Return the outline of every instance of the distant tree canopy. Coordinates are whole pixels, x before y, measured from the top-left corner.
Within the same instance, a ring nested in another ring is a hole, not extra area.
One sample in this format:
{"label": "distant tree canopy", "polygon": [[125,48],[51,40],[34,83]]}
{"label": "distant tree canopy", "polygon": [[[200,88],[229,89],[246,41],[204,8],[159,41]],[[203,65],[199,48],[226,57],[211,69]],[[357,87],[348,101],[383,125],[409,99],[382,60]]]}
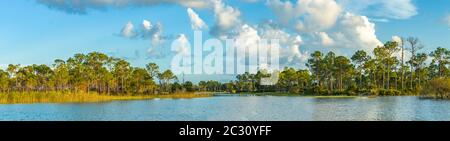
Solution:
{"label": "distant tree canopy", "polygon": [[[27,92],[31,91],[44,92],[50,91],[85,92],[94,92],[111,95],[126,94],[155,94],[204,91],[217,92],[283,92],[301,94],[320,94],[324,95],[341,94],[360,94],[391,95],[416,93],[430,82],[437,83],[434,79],[441,80],[450,76],[450,50],[440,47],[428,54],[420,52],[423,47],[417,38],[411,37],[401,43],[390,41],[374,49],[372,54],[362,50],[357,51],[350,58],[343,56],[338,56],[333,52],[324,53],[317,51],[311,54],[306,64],[309,69],[295,69],[287,66],[277,74],[279,80],[273,85],[262,85],[261,80],[272,75],[265,70],[259,70],[256,74],[246,73],[237,75],[236,80],[224,83],[212,80],[200,81],[197,85],[189,81],[180,82],[171,70],[160,71],[159,66],[154,63],[147,64],[144,68],[132,67],[129,62],[119,58],[114,58],[98,52],[94,52],[86,54],[76,54],[66,60],[56,59],[52,66],[42,65],[35,65],[24,66],[11,64],[4,70],[0,69],[0,92]],[[411,57],[405,59],[404,50],[411,52]],[[427,57],[431,57],[431,61],[428,65]]]}

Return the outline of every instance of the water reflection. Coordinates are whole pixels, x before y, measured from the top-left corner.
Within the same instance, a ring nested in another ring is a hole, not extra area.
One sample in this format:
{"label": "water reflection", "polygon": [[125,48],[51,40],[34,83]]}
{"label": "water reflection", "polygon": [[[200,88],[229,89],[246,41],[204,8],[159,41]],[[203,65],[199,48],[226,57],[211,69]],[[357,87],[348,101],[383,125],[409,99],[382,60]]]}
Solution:
{"label": "water reflection", "polygon": [[385,97],[369,98],[365,97],[351,98],[324,98],[281,96],[216,96],[212,97],[191,99],[170,99],[127,101],[119,101],[104,103],[68,104],[26,104],[0,105],[0,120],[73,120],[77,121],[82,120],[105,120],[109,121],[126,120],[151,120],[166,121],[179,120],[183,121],[188,120],[237,120],[241,121],[252,120],[269,121],[292,120],[304,120],[308,121],[315,120],[356,120],[360,121],[369,120],[450,120],[450,101],[446,100],[425,100],[414,97]]}

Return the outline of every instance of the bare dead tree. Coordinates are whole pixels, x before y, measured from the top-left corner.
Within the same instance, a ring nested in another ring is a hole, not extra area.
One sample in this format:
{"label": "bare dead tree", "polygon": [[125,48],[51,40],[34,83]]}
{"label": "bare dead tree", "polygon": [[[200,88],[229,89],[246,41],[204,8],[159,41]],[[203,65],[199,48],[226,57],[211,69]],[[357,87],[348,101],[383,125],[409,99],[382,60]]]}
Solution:
{"label": "bare dead tree", "polygon": [[407,49],[412,55],[410,59],[410,63],[411,75],[411,82],[410,89],[413,89],[414,73],[415,68],[416,70],[417,62],[415,61],[416,59],[416,55],[418,51],[424,48],[424,47],[420,42],[420,40],[416,37],[408,37],[407,40],[406,40],[409,45],[409,49],[408,47]]}

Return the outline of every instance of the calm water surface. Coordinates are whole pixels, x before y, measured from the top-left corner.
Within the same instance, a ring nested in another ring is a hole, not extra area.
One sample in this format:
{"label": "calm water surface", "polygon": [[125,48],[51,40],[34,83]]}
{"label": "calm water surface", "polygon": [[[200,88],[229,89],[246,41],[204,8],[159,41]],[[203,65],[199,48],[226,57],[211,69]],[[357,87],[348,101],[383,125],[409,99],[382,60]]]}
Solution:
{"label": "calm water surface", "polygon": [[77,121],[84,120],[104,120],[108,121],[135,120],[163,121],[170,120],[182,121],[189,120],[233,120],[245,121],[249,120],[268,121],[299,120],[303,121],[324,120],[403,120],[450,120],[450,101],[444,100],[430,100],[420,99],[416,97],[386,97],[368,98],[364,97],[352,98],[326,98],[275,96],[213,96],[215,97],[188,99],[165,99],[149,100],[127,101],[118,101],[102,103],[68,104],[16,104],[0,105],[0,120],[52,120],[50,121],[61,120]]}

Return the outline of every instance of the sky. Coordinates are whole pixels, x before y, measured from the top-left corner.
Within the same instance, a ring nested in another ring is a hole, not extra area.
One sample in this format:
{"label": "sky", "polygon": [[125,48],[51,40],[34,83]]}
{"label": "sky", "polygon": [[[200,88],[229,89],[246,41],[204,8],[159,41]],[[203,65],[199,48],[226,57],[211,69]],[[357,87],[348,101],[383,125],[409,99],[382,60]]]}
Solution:
{"label": "sky", "polygon": [[[429,52],[440,46],[446,48],[450,48],[450,0],[289,0],[16,0],[14,1],[3,1],[0,5],[0,48],[2,52],[0,56],[0,67],[9,64],[44,64],[51,65],[56,58],[66,59],[76,53],[87,53],[96,51],[128,60],[134,66],[141,67],[150,62],[154,62],[160,65],[162,69],[169,69],[173,56],[181,51],[172,51],[170,46],[172,42],[184,40],[193,42],[194,31],[201,31],[204,39],[214,38],[223,39],[227,38],[242,39],[247,41],[243,46],[250,46],[260,39],[280,39],[281,65],[303,68],[309,54],[316,50],[323,51],[333,51],[340,55],[350,56],[355,50],[365,50],[369,52],[375,47],[391,40],[396,36],[405,37],[413,36],[419,38],[425,46],[422,52]],[[211,77],[225,82],[234,76],[217,76]],[[212,78],[209,76],[192,76],[185,79],[193,79]]]}

